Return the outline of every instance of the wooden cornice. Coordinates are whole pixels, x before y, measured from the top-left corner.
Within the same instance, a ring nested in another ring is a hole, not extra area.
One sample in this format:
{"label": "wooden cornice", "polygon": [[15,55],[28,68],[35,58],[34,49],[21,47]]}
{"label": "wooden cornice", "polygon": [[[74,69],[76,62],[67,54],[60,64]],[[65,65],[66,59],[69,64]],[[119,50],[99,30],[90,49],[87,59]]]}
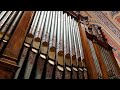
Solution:
{"label": "wooden cornice", "polygon": [[71,16],[77,20],[80,18],[77,16],[80,16],[75,13],[76,12],[71,11],[63,11],[66,13]]}
{"label": "wooden cornice", "polygon": [[96,36],[90,34],[86,31],[87,38],[88,38],[92,41],[93,40],[97,41],[97,43],[107,49],[109,49],[110,46],[108,44],[101,42],[103,41],[98,40]]}

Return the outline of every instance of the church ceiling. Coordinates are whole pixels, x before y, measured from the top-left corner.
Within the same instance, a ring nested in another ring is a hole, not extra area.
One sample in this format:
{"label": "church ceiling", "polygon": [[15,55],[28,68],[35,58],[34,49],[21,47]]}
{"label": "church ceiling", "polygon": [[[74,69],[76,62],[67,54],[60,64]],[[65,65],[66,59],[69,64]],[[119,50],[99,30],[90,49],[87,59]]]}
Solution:
{"label": "church ceiling", "polygon": [[98,11],[93,11],[94,14],[107,26],[114,34],[117,38],[119,38],[120,41],[120,30],[107,18],[102,12]]}

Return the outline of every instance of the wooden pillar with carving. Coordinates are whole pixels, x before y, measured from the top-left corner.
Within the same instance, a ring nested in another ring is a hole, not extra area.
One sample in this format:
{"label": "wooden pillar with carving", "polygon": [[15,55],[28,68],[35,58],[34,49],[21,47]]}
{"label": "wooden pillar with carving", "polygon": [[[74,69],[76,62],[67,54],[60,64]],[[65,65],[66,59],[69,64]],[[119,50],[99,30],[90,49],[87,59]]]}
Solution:
{"label": "wooden pillar with carving", "polygon": [[106,67],[104,62],[103,61],[100,51],[100,50],[97,43],[95,42],[98,42],[93,39],[93,46],[95,50],[98,60],[101,70],[101,71],[103,75],[103,79],[108,79],[109,78],[108,75]]}
{"label": "wooden pillar with carving", "polygon": [[97,73],[95,69],[96,69],[95,66],[92,56],[90,52],[90,48],[88,42],[85,30],[81,27],[80,18],[78,22],[80,32],[81,38],[83,49],[84,54],[85,58],[84,56],[85,60],[85,63],[88,70],[88,75],[89,79],[97,79]]}
{"label": "wooden pillar with carving", "polygon": [[14,32],[7,45],[0,59],[0,79],[12,79],[14,74],[19,67],[18,68],[16,61],[17,63],[17,59],[19,55],[21,48],[27,33],[29,27],[32,20],[32,18],[34,14],[34,12],[32,11],[24,11],[24,12]]}

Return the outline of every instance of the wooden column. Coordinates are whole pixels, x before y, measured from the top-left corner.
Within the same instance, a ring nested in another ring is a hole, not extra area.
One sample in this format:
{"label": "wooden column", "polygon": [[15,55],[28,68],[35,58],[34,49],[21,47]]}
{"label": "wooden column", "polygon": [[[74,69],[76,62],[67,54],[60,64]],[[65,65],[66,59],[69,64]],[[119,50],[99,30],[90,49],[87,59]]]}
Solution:
{"label": "wooden column", "polygon": [[103,59],[101,55],[100,50],[98,46],[98,45],[95,40],[93,40],[93,44],[97,57],[101,70],[103,75],[103,79],[108,79],[109,78],[108,75],[106,67],[103,61]]}
{"label": "wooden column", "polygon": [[112,61],[114,64],[118,74],[120,80],[120,69],[118,64],[116,60],[112,51],[112,48],[111,45],[109,50],[112,60]]}
{"label": "wooden column", "polygon": [[97,79],[97,74],[94,62],[92,56],[91,51],[90,53],[90,48],[88,43],[87,38],[85,31],[81,26],[80,20],[78,24],[79,24],[79,27],[81,38],[83,49],[83,51],[84,53],[86,66],[88,70],[88,74],[90,79]]}
{"label": "wooden column", "polygon": [[33,11],[24,11],[24,12],[14,32],[7,45],[3,53],[1,58],[0,59],[0,78],[3,79],[11,79],[13,76],[15,72],[18,68],[18,67],[16,62],[20,52],[22,46],[24,42],[24,40],[25,38],[29,27],[32,19],[32,17],[34,13]]}

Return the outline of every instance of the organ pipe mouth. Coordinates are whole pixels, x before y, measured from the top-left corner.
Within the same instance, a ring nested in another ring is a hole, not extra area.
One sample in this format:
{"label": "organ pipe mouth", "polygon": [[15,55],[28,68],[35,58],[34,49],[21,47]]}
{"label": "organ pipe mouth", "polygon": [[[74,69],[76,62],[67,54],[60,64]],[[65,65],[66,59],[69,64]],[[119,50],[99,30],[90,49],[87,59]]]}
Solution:
{"label": "organ pipe mouth", "polygon": [[57,57],[58,61],[58,65],[59,64],[62,66],[57,65],[59,66],[56,67],[61,71],[65,70],[63,69],[64,59],[64,52],[63,51],[59,51],[58,54],[58,59]]}
{"label": "organ pipe mouth", "polygon": [[83,70],[87,71],[86,67],[85,69],[84,67]]}
{"label": "organ pipe mouth", "polygon": [[38,53],[38,50],[37,50],[33,48],[32,47],[32,51],[35,53]]}
{"label": "organ pipe mouth", "polygon": [[81,71],[83,71],[83,69],[81,68],[78,69]]}
{"label": "organ pipe mouth", "polygon": [[40,54],[40,56],[41,58],[46,59],[46,55]]}
{"label": "organ pipe mouth", "polygon": [[55,54],[56,48],[55,47],[51,47],[48,53],[48,55],[50,59],[55,60]]}
{"label": "organ pipe mouth", "polygon": [[78,70],[77,67],[76,69],[77,65],[76,55],[73,55],[72,58],[73,69],[74,71],[78,71]]}
{"label": "organ pipe mouth", "polygon": [[63,67],[58,65],[57,68],[61,71],[62,71],[63,73],[64,69]]}
{"label": "organ pipe mouth", "polygon": [[25,40],[26,43],[31,44],[33,39],[33,38],[27,36]]}
{"label": "organ pipe mouth", "polygon": [[55,65],[55,62],[52,60],[48,60],[48,61],[51,65]]}
{"label": "organ pipe mouth", "polygon": [[30,45],[26,43],[24,43],[24,46],[29,47],[30,47]]}
{"label": "organ pipe mouth", "polygon": [[75,67],[73,67],[74,72],[75,71],[77,71],[79,70]]}
{"label": "organ pipe mouth", "polygon": [[37,41],[33,40],[32,47],[36,48],[34,49],[39,49],[40,43],[41,42],[35,42]]}
{"label": "organ pipe mouth", "polygon": [[10,36],[10,34],[6,34],[4,37],[5,40],[9,40]]}
{"label": "organ pipe mouth", "polygon": [[40,42],[40,38],[38,37],[37,36],[34,40],[37,42]]}
{"label": "organ pipe mouth", "polygon": [[47,42],[43,42],[40,48],[40,50],[43,54],[47,54],[48,47],[48,43]]}
{"label": "organ pipe mouth", "polygon": [[71,67],[70,69],[71,63],[70,58],[70,54],[66,54],[65,57],[65,61],[67,66],[66,67],[67,70],[70,71],[71,71]]}
{"label": "organ pipe mouth", "polygon": [[66,59],[70,59],[70,54],[66,54],[65,57]]}
{"label": "organ pipe mouth", "polygon": [[0,32],[0,40],[3,36],[4,32]]}
{"label": "organ pipe mouth", "polygon": [[72,64],[75,66],[77,66],[76,55],[73,55],[72,58]]}
{"label": "organ pipe mouth", "polygon": [[4,40],[2,41],[6,43],[7,41],[8,40]]}
{"label": "organ pipe mouth", "polygon": [[29,37],[34,38],[34,35],[30,33],[26,36]]}
{"label": "organ pipe mouth", "polygon": [[69,71],[71,71],[71,68],[67,66],[66,65],[66,69]]}
{"label": "organ pipe mouth", "polygon": [[64,52],[63,51],[59,51],[58,54],[58,58],[57,58],[58,60],[58,64],[63,65],[64,59]]}
{"label": "organ pipe mouth", "polygon": [[78,57],[78,64],[81,68],[82,66],[81,57]]}

